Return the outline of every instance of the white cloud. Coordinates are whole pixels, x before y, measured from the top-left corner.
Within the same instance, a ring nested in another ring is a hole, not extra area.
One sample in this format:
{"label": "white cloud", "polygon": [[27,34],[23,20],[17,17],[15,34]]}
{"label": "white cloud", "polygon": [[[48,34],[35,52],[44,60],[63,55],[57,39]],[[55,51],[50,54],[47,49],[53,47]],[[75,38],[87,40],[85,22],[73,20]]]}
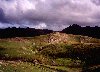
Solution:
{"label": "white cloud", "polygon": [[34,28],[39,29],[44,29],[48,26],[44,23],[41,23],[35,26],[34,27]]}
{"label": "white cloud", "polygon": [[45,2],[47,0],[41,0],[41,2]]}
{"label": "white cloud", "polygon": [[0,28],[4,28],[11,27],[17,27],[17,28],[21,26],[19,24],[15,24],[3,23],[0,22]]}

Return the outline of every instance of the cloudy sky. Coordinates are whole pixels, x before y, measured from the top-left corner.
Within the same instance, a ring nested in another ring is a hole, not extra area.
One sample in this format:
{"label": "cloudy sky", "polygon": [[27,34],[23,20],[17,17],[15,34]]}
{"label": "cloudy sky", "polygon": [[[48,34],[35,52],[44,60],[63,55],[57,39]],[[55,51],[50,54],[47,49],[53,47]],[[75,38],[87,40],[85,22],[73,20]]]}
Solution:
{"label": "cloudy sky", "polygon": [[13,27],[13,26],[20,27],[29,27],[33,28],[46,29],[61,30],[69,26],[69,25],[76,24],[80,25],[81,26],[93,26],[97,25],[95,26],[100,26],[100,0],[0,0],[0,28]]}

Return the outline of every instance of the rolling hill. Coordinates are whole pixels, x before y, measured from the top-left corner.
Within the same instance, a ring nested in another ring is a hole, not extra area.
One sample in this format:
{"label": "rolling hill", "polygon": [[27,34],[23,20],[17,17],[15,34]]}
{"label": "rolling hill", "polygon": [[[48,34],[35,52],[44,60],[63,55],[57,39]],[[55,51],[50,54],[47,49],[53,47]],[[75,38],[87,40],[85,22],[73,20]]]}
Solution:
{"label": "rolling hill", "polygon": [[8,38],[0,39],[0,72],[36,72],[96,72],[100,70],[100,56],[99,58],[100,52],[100,39],[92,38],[92,37],[77,35],[67,34],[58,32],[54,32],[46,35],[42,35],[33,37],[22,37]]}

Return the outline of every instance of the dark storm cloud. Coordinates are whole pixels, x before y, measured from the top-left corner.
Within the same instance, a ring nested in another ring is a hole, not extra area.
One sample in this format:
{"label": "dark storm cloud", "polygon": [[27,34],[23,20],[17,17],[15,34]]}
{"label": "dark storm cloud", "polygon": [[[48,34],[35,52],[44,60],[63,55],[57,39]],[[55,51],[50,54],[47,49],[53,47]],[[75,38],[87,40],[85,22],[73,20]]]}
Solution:
{"label": "dark storm cloud", "polygon": [[100,0],[91,0],[94,4],[99,5],[100,5]]}
{"label": "dark storm cloud", "polygon": [[6,18],[5,20],[5,15],[2,8],[0,8],[0,21],[3,22],[7,22]]}
{"label": "dark storm cloud", "polygon": [[4,13],[2,9],[0,9],[0,21],[3,22],[4,20]]}
{"label": "dark storm cloud", "polygon": [[1,27],[15,26],[28,27],[26,26],[30,27],[41,28],[46,28],[56,30],[61,30],[67,26],[72,25],[70,24],[76,23],[82,26],[89,25],[91,26],[98,25],[99,27],[100,23],[100,5],[99,7],[100,3],[100,0],[0,0],[0,27],[3,28]]}

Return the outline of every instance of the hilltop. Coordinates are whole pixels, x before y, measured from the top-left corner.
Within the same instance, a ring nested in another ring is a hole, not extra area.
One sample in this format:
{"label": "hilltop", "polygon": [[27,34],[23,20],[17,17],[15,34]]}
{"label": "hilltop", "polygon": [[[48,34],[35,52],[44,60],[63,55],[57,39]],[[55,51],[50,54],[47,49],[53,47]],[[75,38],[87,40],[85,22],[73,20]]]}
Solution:
{"label": "hilltop", "polygon": [[54,32],[46,35],[36,36],[41,39],[45,42],[46,41],[48,43],[53,44],[57,43],[61,43],[70,44],[68,43],[73,44],[77,43],[75,44],[84,43],[100,43],[100,39],[98,39],[86,36],[78,35],[69,34],[57,32]]}
{"label": "hilltop", "polygon": [[28,71],[33,72],[83,72],[81,71],[88,72],[94,72],[100,68],[100,56],[99,58],[100,52],[100,39],[98,39],[86,36],[78,35],[67,34],[58,32],[52,32],[54,33],[49,33],[51,34],[29,37],[22,37],[6,38],[0,39],[0,71],[7,72],[24,72]]}

